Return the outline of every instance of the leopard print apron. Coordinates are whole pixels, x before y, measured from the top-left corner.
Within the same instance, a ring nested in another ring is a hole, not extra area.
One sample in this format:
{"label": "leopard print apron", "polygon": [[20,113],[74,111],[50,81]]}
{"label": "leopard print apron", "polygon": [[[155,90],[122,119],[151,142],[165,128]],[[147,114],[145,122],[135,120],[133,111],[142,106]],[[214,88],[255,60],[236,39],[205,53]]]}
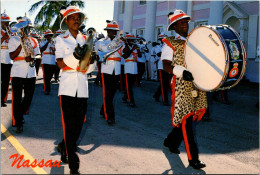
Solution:
{"label": "leopard print apron", "polygon": [[[191,93],[194,88],[192,82],[183,80],[183,78],[179,78],[174,75],[172,81],[172,95],[171,99],[172,103],[171,111],[172,117],[172,124],[173,126],[177,126],[182,123],[182,120],[187,118],[193,115],[194,117],[194,121],[197,117],[198,122],[200,120],[206,111],[207,106],[207,102],[206,93],[197,89],[198,95],[196,98],[192,97]],[[181,65],[179,66],[184,66],[184,45],[185,41],[177,39],[177,41],[174,36],[172,37],[166,37],[166,41],[165,43],[169,46],[174,49],[174,54],[172,60],[172,66]]]}

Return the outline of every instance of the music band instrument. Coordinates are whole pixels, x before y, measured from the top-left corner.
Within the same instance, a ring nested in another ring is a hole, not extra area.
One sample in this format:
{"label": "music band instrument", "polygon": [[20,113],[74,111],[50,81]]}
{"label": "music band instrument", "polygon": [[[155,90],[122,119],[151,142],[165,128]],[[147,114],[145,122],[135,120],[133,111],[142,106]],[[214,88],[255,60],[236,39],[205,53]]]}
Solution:
{"label": "music band instrument", "polygon": [[108,57],[123,47],[124,43],[123,44],[121,36],[123,32],[122,29],[118,35],[117,33],[117,35],[107,46],[107,50],[109,50],[104,52],[102,51],[98,51],[99,56],[103,58],[103,62],[106,63]]}
{"label": "music band instrument", "polygon": [[205,26],[201,26],[194,29],[190,32],[185,43],[184,50],[185,65],[187,69],[191,72],[194,78],[193,84],[200,90],[208,92],[212,91],[229,89],[235,86],[242,79],[246,69],[246,51],[245,47],[238,34],[233,28],[227,25],[218,25],[212,26],[209,25]]}
{"label": "music band instrument", "polygon": [[12,26],[11,31],[11,32],[15,33],[16,31],[20,39],[21,47],[22,45],[22,50],[24,51],[25,57],[31,56],[32,59],[29,64],[30,67],[34,67],[36,62],[36,59],[34,55],[34,49],[31,43],[31,41],[29,37],[28,38],[29,32],[30,31],[29,24],[32,22],[30,21],[23,21],[25,22],[20,22]]}

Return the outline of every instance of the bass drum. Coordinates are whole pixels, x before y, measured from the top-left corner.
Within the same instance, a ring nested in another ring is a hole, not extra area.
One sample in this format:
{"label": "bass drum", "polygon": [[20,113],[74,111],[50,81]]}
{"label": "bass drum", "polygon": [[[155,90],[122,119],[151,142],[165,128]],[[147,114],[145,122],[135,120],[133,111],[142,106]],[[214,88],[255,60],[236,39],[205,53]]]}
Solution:
{"label": "bass drum", "polygon": [[240,39],[238,33],[234,29],[227,25],[219,25],[213,26],[207,25],[209,26],[201,26],[194,29],[190,32],[185,43],[184,50],[185,65],[188,70],[193,74],[194,79],[193,83],[200,90],[208,92],[212,91],[229,89],[235,86],[242,78],[245,72],[246,68],[246,50],[243,43]]}

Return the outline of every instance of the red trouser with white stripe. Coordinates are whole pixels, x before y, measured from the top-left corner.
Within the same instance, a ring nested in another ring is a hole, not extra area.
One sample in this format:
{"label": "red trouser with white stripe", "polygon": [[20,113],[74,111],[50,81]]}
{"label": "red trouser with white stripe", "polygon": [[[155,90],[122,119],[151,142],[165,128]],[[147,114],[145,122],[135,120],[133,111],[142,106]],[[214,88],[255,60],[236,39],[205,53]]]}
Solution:
{"label": "red trouser with white stripe", "polygon": [[79,158],[77,154],[76,153],[77,147],[76,143],[80,135],[84,121],[87,109],[87,98],[80,98],[61,95],[60,97],[60,101],[62,120],[64,139],[61,143],[61,146],[66,148],[66,153],[68,156],[69,168],[72,170],[78,170],[79,168]]}
{"label": "red trouser with white stripe", "polygon": [[183,139],[184,141],[186,150],[189,162],[190,161],[194,161],[198,160],[198,149],[195,141],[192,127],[193,117],[194,116],[191,116],[183,120],[179,127],[174,127],[165,140],[166,143],[167,141],[169,145],[174,148],[178,148],[182,141]]}

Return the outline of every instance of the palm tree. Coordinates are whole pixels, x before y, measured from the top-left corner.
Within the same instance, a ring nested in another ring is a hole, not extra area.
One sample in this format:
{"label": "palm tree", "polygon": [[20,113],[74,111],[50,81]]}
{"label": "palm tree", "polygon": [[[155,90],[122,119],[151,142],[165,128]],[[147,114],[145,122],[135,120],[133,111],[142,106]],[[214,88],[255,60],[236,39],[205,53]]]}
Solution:
{"label": "palm tree", "polygon": [[63,6],[75,5],[79,7],[80,8],[84,8],[84,2],[79,0],[71,1],[45,1],[41,0],[33,4],[29,10],[30,14],[31,13],[35,12],[36,9],[41,6],[41,8],[37,15],[36,15],[34,23],[36,25],[40,25],[38,24],[42,23],[40,28],[42,31],[48,28],[50,28],[51,22],[54,21],[54,23],[52,27],[52,31],[55,32],[60,28],[60,24],[62,17],[60,13],[60,8]]}

